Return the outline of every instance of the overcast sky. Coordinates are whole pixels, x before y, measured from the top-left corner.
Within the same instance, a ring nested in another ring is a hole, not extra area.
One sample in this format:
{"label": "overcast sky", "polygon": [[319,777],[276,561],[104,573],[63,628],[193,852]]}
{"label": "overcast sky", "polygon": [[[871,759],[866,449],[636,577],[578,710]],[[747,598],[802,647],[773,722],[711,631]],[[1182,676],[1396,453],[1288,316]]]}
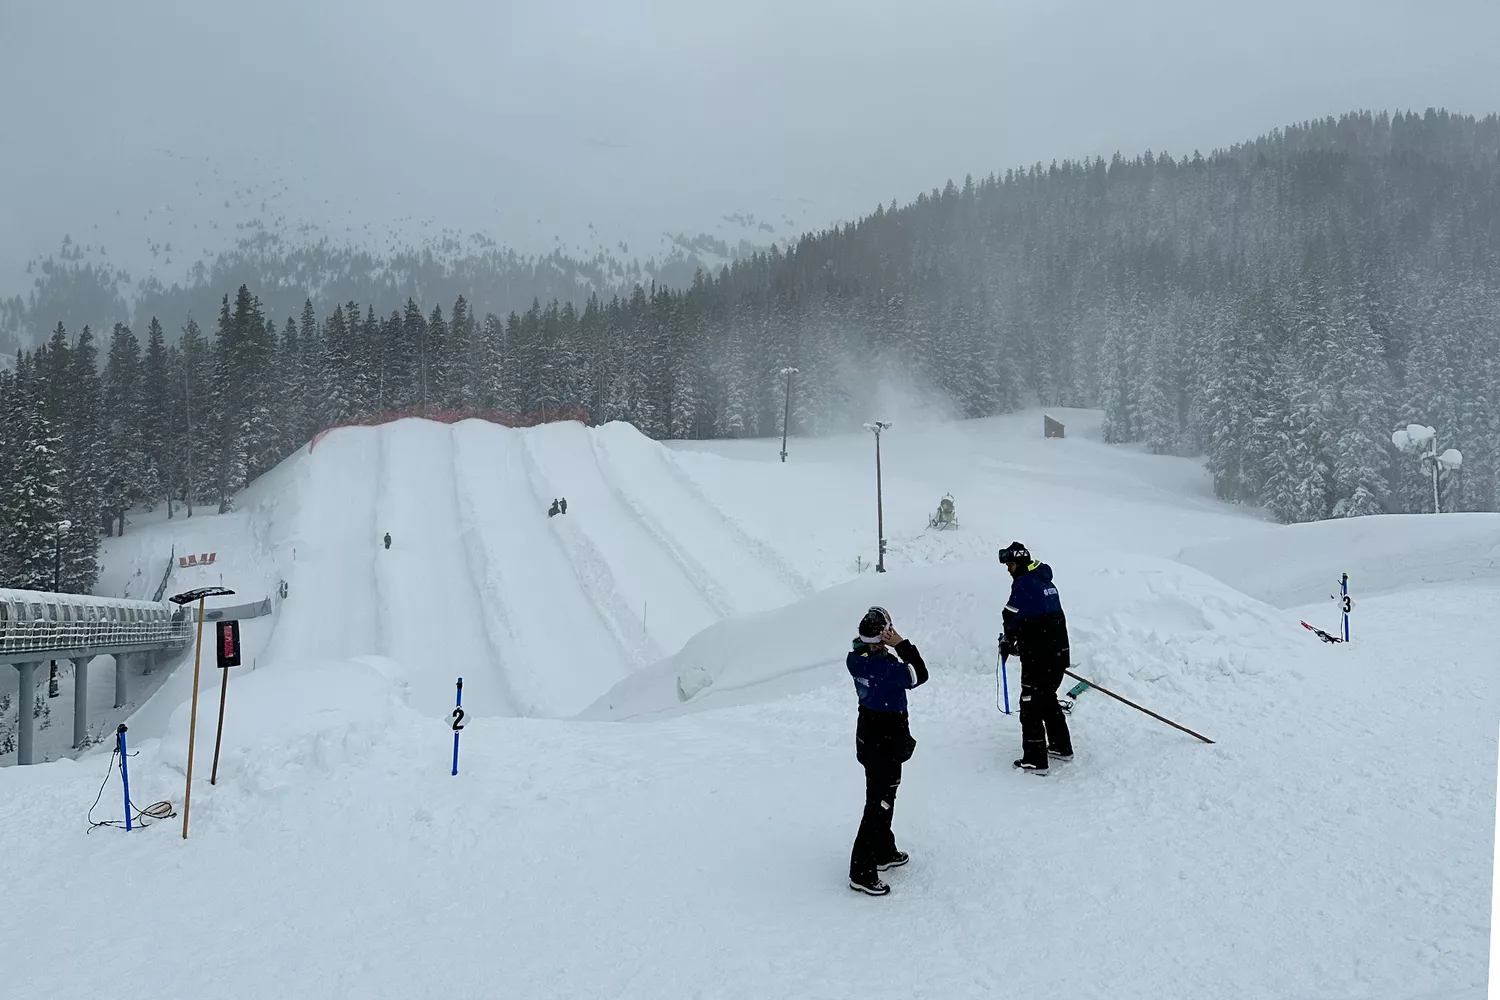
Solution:
{"label": "overcast sky", "polygon": [[869,210],[954,179],[1040,159],[1148,149],[1185,153],[1251,137],[1279,124],[1357,108],[1500,112],[1500,0],[742,0],[423,0],[255,0],[0,0],[0,270],[72,237],[114,242],[109,257],[128,261],[150,241],[177,236],[182,264],[243,218],[280,216],[341,232],[413,231],[420,221],[478,231],[528,251],[581,242],[591,221],[608,243],[667,231],[713,231],[721,215],[748,210],[775,222],[778,238]]}

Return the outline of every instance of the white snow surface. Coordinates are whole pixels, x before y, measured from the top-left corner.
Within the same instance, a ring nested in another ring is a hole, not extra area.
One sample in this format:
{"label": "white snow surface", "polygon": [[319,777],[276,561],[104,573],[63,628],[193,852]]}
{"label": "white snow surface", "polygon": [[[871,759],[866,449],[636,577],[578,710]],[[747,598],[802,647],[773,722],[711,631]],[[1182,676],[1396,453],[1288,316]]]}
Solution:
{"label": "white snow surface", "polygon": [[[791,442],[789,462],[777,462],[780,441],[653,444],[625,425],[523,429],[416,421],[336,431],[253,484],[230,514],[143,518],[107,548],[101,591],[153,590],[169,550],[217,548],[212,576],[255,600],[288,581],[288,597],[246,634],[246,665],[232,671],[218,784],[208,784],[219,677],[208,667],[199,708],[190,840],[177,817],[130,833],[83,822],[112,762],[107,749],[0,774],[3,978],[19,997],[774,997],[1479,998],[1485,986],[1495,816],[1500,517],[1405,515],[1283,528],[1216,501],[1198,464],[1101,444],[1096,413],[1068,412],[1065,440],[1041,440],[1040,413],[955,424],[898,423],[883,439],[888,573],[874,574],[873,441],[867,436]],[[1076,672],[1214,739],[1205,745],[1092,690],[1080,695],[1071,720],[1078,756],[1043,779],[1016,773],[1019,721],[996,710],[995,638],[1008,585],[994,550],[1016,539],[1053,567],[1069,618]],[[849,892],[844,877],[864,790],[853,752],[854,694],[842,661],[861,612],[882,603],[927,657],[933,680],[910,695],[916,754],[903,773],[894,830],[911,859],[881,900]],[[131,718],[133,801],[182,803],[192,664],[188,657]],[[1339,572],[1356,598],[1351,644],[1327,646],[1300,628],[1299,619],[1333,630]],[[469,717],[455,778],[447,717],[460,673]],[[951,491],[961,526],[924,532],[927,515]],[[95,819],[121,815],[118,775],[107,780]]]}

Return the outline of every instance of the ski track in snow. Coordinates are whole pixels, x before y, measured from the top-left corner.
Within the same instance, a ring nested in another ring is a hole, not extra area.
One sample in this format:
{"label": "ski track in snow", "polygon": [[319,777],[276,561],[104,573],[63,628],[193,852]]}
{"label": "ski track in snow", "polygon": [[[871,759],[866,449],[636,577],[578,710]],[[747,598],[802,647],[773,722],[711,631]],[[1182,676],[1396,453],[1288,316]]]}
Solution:
{"label": "ski track in snow", "polygon": [[[611,485],[652,534],[668,546],[692,578],[713,595],[724,617],[783,605],[812,592],[813,587],[769,548],[742,531],[724,512],[713,504],[681,469],[670,452],[628,430],[607,425],[593,436],[593,447]],[[650,513],[654,508],[663,511],[659,517]],[[650,492],[650,502],[641,499]]]}
{"label": "ski track in snow", "polygon": [[[692,635],[722,617],[705,594],[609,485],[593,453],[590,430],[579,425],[549,425],[525,440],[543,480],[560,496],[569,499],[569,512],[556,518],[567,522],[560,530],[584,535],[613,573],[616,587],[632,610],[639,604],[645,631],[665,654],[680,648]],[[651,615],[651,599],[655,598],[657,614]]]}
{"label": "ski track in snow", "polygon": [[[453,426],[458,494],[464,511],[465,529],[493,645],[507,650],[507,660],[516,666],[507,672],[517,690],[518,707],[527,715],[570,715],[630,670],[634,652],[621,644],[607,617],[543,512],[539,497],[531,485],[521,435],[468,420]],[[551,631],[544,644],[536,642],[533,623],[553,618],[567,622],[567,627]]]}
{"label": "ski track in snow", "polygon": [[[565,520],[571,515],[559,515],[549,520],[581,586],[611,626],[620,644],[630,652],[634,666],[639,667],[657,660],[663,655],[661,646],[647,630],[642,617],[647,607],[638,614],[623,595],[621,582],[588,533],[574,528],[575,521]],[[518,445],[522,455],[526,478],[538,503],[545,511],[552,499],[564,495],[554,490],[550,494],[539,487],[553,485],[534,454],[530,440],[523,437]]]}
{"label": "ski track in snow", "polygon": [[[477,712],[513,713],[503,669],[486,633],[484,615],[463,544],[451,429],[447,424],[413,420],[397,426],[377,428],[383,450],[381,509],[393,539],[392,549],[379,551],[384,587],[382,606],[393,637],[387,656],[421,669],[421,675],[412,678],[412,694],[429,714],[441,715],[451,708],[456,678],[464,677],[466,700]],[[398,475],[418,488],[398,488],[391,476]]]}

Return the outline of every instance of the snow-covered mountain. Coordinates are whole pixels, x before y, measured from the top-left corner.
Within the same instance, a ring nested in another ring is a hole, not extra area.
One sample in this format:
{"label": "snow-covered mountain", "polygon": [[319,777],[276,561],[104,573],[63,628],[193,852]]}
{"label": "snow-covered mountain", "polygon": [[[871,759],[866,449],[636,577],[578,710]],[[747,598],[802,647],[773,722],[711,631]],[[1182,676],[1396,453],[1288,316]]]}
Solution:
{"label": "snow-covered mountain", "polygon": [[1485,0],[1418,6],[1350,0],[1266,0],[1251,19],[1234,0],[1165,0],[1143,9],[1097,0],[1061,4],[786,0],[705,9],[677,0],[522,5],[460,0],[434,5],[368,0],[357,11],[330,0],[265,0],[250,19],[220,8],[150,0],[133,4],[10,4],[0,14],[0,93],[25,97],[8,103],[0,188],[0,299],[27,291],[26,263],[56,253],[65,235],[91,259],[170,285],[247,233],[351,243],[375,255],[463,233],[529,254],[657,260],[686,243],[707,261],[741,244],[779,242],[961,178],[1059,158],[1222,147],[1287,123],[1361,107],[1406,109],[1442,106],[1479,115],[1500,106],[1500,89],[1485,40],[1500,34],[1500,9]]}
{"label": "snow-covered mountain", "polygon": [[[108,750],[0,773],[0,818],[12,846],[0,856],[0,940],[25,942],[6,972],[24,995],[401,996],[983,996],[1063,988],[1069,995],[1124,997],[1478,997],[1483,995],[1496,781],[1493,726],[1500,704],[1488,627],[1500,618],[1500,515],[1398,516],[1283,527],[1217,501],[1196,462],[1102,444],[1097,412],[1061,411],[1067,438],[1043,440],[1039,412],[965,423],[898,423],[881,442],[888,573],[875,574],[874,447],[869,435],[792,441],[783,465],[779,440],[655,444],[623,424],[522,429],[415,421],[333,431],[250,486],[233,513],[137,524],[105,545],[101,591],[139,596],[172,549],[218,552],[215,566],[177,571],[174,588],[222,580],[242,594],[273,596],[274,615],[245,622],[245,665],[232,671],[219,784],[195,781],[190,840],[174,818],[137,832],[87,831],[84,814],[110,769]],[[1214,739],[1204,745],[1093,690],[1080,695],[1071,717],[1078,757],[1042,779],[1017,774],[1018,720],[998,711],[994,645],[1007,584],[994,550],[1017,538],[1053,567],[1069,618],[1076,672]],[[932,665],[932,681],[910,695],[917,753],[905,769],[894,829],[912,864],[889,875],[894,894],[878,901],[848,892],[843,878],[864,788],[853,754],[854,696],[842,659],[861,612],[883,604]],[[187,748],[190,659],[130,711],[132,798],[180,802]],[[1356,598],[1349,645],[1320,644],[1299,621],[1334,629],[1340,572]],[[131,914],[76,960],[78,911]],[[455,778],[448,715],[460,674],[469,718]],[[942,495],[956,499],[958,528],[926,527]],[[110,778],[95,817],[119,813],[119,783]],[[212,725],[198,725],[198,761],[213,753]]]}

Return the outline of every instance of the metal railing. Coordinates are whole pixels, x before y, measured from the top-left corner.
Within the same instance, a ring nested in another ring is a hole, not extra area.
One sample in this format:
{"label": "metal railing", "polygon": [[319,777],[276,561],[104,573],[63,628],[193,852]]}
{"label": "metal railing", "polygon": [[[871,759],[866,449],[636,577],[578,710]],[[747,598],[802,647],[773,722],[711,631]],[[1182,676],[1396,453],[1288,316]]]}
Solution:
{"label": "metal railing", "polygon": [[186,616],[182,618],[134,622],[92,621],[73,622],[35,621],[11,621],[0,624],[0,654],[35,652],[39,654],[85,649],[106,649],[136,647],[164,648],[183,645],[191,640],[195,616]]}

